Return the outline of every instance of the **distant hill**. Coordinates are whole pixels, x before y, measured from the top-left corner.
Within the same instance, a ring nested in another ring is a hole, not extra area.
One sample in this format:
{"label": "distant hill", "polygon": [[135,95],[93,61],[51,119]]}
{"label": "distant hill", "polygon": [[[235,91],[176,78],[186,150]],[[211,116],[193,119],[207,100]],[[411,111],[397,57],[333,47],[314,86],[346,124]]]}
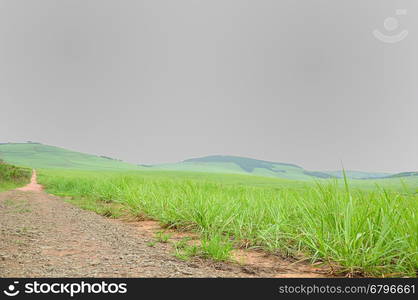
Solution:
{"label": "distant hill", "polygon": [[184,160],[184,162],[195,162],[214,163],[212,162],[219,163],[234,163],[240,166],[244,170],[248,172],[252,172],[257,168],[264,168],[274,172],[279,172],[283,171],[277,168],[279,167],[286,168],[290,167],[291,168],[295,168],[302,169],[301,167],[294,164],[273,162],[243,157],[233,156],[229,156],[215,155],[213,156],[209,156]]}
{"label": "distant hill", "polygon": [[292,179],[308,179],[312,177],[303,174],[303,170],[301,167],[294,164],[266,161],[243,157],[233,156],[213,155],[215,156],[210,156],[188,159],[181,162],[148,166],[148,169],[170,170],[198,172],[210,172],[236,174],[249,174],[259,176],[278,177]]}
{"label": "distant hill", "polygon": [[[197,171],[198,172],[210,172],[247,174],[252,175],[274,177],[301,180],[310,180],[316,178],[318,179],[343,178],[342,171],[309,171],[295,164],[279,162],[274,162],[243,157],[233,156],[214,155],[204,157],[188,159],[181,162],[169,164],[150,165],[146,165],[147,168],[165,170]],[[346,171],[347,176],[354,179],[381,178],[391,175],[390,173],[374,173],[355,171]]]}
{"label": "distant hill", "polygon": [[[78,152],[34,142],[27,142],[25,143],[0,143],[0,158],[6,162],[19,166],[34,168],[57,169],[100,170],[119,170],[123,171],[134,170],[156,170],[179,171],[200,172],[234,174],[242,174],[258,176],[282,178],[298,180],[326,179],[339,178],[343,177],[342,171],[315,171],[307,170],[298,165],[289,163],[265,161],[246,157],[218,155],[187,159],[177,163],[173,163],[150,165],[136,165],[124,162],[118,159],[103,155],[100,156]],[[371,172],[353,171],[349,170],[345,172],[350,179],[380,179],[401,178],[414,176],[418,176],[418,172],[405,172],[396,174]]]}
{"label": "distant hill", "polygon": [[389,175],[383,178],[394,178],[409,177],[414,176],[418,177],[418,172],[402,172],[400,173]]}
{"label": "distant hill", "polygon": [[[383,178],[393,175],[390,173],[385,173],[371,172],[357,171],[353,171],[347,170],[349,171],[345,171],[347,177],[354,179],[372,179]],[[338,178],[343,178],[343,171],[326,171],[323,173],[325,173]]]}
{"label": "distant hill", "polygon": [[15,165],[33,168],[52,168],[90,170],[137,170],[142,169],[138,166],[104,156],[99,156],[77,152],[53,146],[45,145],[38,143],[29,142],[25,143],[0,143],[0,158],[7,162]]}

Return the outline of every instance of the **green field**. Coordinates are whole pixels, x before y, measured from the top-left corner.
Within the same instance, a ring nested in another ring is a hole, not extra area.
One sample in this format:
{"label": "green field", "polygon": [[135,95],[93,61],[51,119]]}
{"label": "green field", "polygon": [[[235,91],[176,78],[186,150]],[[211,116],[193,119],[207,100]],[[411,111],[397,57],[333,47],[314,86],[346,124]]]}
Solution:
{"label": "green field", "polygon": [[166,227],[197,232],[202,240],[201,246],[181,250],[180,257],[196,255],[222,260],[228,259],[233,248],[252,247],[279,254],[337,265],[339,272],[371,276],[415,276],[418,268],[418,236],[417,199],[418,177],[414,176],[404,180],[390,179],[371,181],[360,180],[349,182],[342,180],[301,181],[241,175],[168,171],[142,171],[121,173],[41,170],[39,179],[50,193],[72,197],[72,203],[106,216],[117,217],[126,214],[139,218],[150,217],[159,221]]}
{"label": "green field", "polygon": [[11,165],[7,164],[0,160],[0,192],[7,190],[13,189],[28,183],[31,175],[31,170],[26,168],[18,167]]}
{"label": "green field", "polygon": [[[234,248],[250,247],[286,256],[331,264],[342,274],[373,276],[416,276],[418,267],[418,176],[414,173],[389,174],[347,171],[347,176],[341,180],[341,172],[310,172],[294,164],[278,163],[234,156],[211,156],[183,161],[179,163],[147,166],[138,166],[107,157],[102,157],[35,143],[0,144],[0,157],[9,163],[38,169],[39,180],[50,193],[69,197],[71,202],[81,207],[109,217],[120,217],[126,215],[140,219],[151,218],[160,221],[163,226],[198,233],[202,242],[199,246],[188,246],[184,243],[176,252],[177,257],[186,258],[195,255],[228,261]],[[23,169],[21,179],[13,179],[11,166],[3,164],[3,178],[0,182],[0,189],[11,189],[28,181],[29,169]]]}
{"label": "green field", "polygon": [[34,143],[8,143],[4,144],[0,144],[0,159],[1,159],[11,164],[33,168],[64,169],[93,170],[140,170],[138,166],[117,160],[109,158],[88,154],[72,151],[57,147]]}

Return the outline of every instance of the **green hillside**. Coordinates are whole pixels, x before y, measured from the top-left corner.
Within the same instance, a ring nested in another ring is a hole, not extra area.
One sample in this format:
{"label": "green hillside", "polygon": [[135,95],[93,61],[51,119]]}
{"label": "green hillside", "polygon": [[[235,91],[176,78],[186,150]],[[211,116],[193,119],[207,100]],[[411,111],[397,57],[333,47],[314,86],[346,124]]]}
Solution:
{"label": "green hillside", "polygon": [[[236,156],[229,156],[216,155],[189,159],[176,163],[152,165],[141,165],[151,170],[166,170],[175,171],[202,172],[236,174],[242,174],[258,176],[282,178],[296,180],[329,179],[335,178],[338,179],[343,178],[343,171],[313,171],[307,170],[295,164],[268,161]],[[389,178],[395,175],[388,173],[369,172],[359,171],[354,171],[346,170],[347,177],[353,179],[378,179]],[[408,173],[400,173],[398,177],[412,176],[416,173],[410,172]]]}
{"label": "green hillside", "polygon": [[385,177],[388,178],[401,178],[414,177],[418,177],[418,172],[403,172],[395,174]]}
{"label": "green hillside", "polygon": [[310,179],[311,177],[304,174],[302,168],[296,165],[283,163],[276,163],[265,161],[248,158],[232,156],[225,156],[217,155],[198,158],[188,159],[182,162],[174,163],[162,164],[147,166],[149,170],[163,170],[176,171],[199,172],[213,173],[236,174],[240,174],[270,177],[275,177],[291,179]]}
{"label": "green hillside", "polygon": [[[100,156],[82,153],[61,148],[32,142],[25,143],[0,143],[0,158],[6,162],[14,165],[33,168],[54,169],[90,170],[109,171],[132,171],[136,170],[151,171],[172,171],[208,173],[249,175],[261,177],[266,177],[296,180],[329,179],[343,177],[341,171],[309,171],[295,164],[268,161],[236,156],[227,156],[217,155],[188,159],[181,162],[153,165],[135,165],[105,156]],[[412,177],[413,182],[418,173],[414,172],[407,172],[396,174],[370,172],[352,171],[345,171],[350,179],[369,179],[402,178]]]}
{"label": "green hillside", "polygon": [[273,162],[243,157],[215,155],[198,158],[188,159],[178,163],[153,165],[147,167],[150,169],[197,172],[209,172],[233,174],[242,174],[267,177],[273,177],[297,180],[310,180],[314,178],[330,178],[334,177],[321,172],[308,172],[298,165],[278,162]]}
{"label": "green hillside", "polygon": [[90,170],[137,170],[141,168],[138,166],[110,158],[93,155],[72,151],[57,147],[35,143],[5,143],[0,145],[0,158],[6,162],[15,165],[33,168],[67,169]]}

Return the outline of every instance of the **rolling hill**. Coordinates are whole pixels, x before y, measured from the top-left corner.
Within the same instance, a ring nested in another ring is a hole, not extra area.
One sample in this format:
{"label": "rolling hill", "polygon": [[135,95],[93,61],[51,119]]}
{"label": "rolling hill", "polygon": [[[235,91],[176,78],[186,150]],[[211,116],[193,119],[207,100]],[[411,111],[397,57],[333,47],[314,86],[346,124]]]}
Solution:
{"label": "rolling hill", "polygon": [[241,157],[231,156],[218,156],[210,156],[185,160],[181,162],[155,165],[140,165],[143,166],[148,167],[148,169],[196,172],[223,173],[230,174],[243,174],[259,176],[275,177],[293,179],[311,179],[312,177],[303,173],[304,169],[296,165],[283,163],[277,163]]}
{"label": "rolling hill", "polygon": [[[299,180],[309,180],[315,178],[343,178],[343,171],[309,171],[295,164],[266,161],[243,157],[215,155],[197,158],[188,159],[178,163],[151,165],[141,165],[150,169],[203,172],[213,172],[235,174],[245,174],[259,176],[275,177]],[[355,179],[374,179],[383,178],[393,175],[389,173],[375,173],[355,171],[346,171],[347,177]]]}
{"label": "rolling hill", "polygon": [[[298,165],[289,163],[267,161],[243,157],[218,155],[187,159],[177,163],[173,163],[150,165],[135,165],[105,156],[100,156],[73,151],[53,146],[30,142],[25,143],[0,143],[0,158],[6,162],[19,166],[34,168],[88,170],[111,171],[116,170],[123,171],[140,170],[144,171],[149,170],[199,172],[249,175],[290,179],[297,180],[305,180],[335,178],[343,178],[343,171],[309,171]],[[396,174],[355,171],[346,171],[347,176],[352,179],[379,179],[402,178],[407,177],[414,178],[418,176],[418,172],[405,172]]]}
{"label": "rolling hill", "polygon": [[4,143],[0,144],[0,158],[6,162],[19,166],[34,168],[57,169],[68,169],[91,170],[139,170],[141,167],[104,156],[99,156],[82,153],[44,144],[28,142],[29,143]]}

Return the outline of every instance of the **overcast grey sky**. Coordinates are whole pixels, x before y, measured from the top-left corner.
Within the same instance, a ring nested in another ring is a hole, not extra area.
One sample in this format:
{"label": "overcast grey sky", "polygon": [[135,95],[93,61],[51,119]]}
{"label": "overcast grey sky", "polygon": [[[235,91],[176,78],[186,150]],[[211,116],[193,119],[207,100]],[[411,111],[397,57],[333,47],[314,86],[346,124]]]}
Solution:
{"label": "overcast grey sky", "polygon": [[[326,170],[339,169],[341,159],[347,169],[396,172],[418,170],[418,36],[418,1],[349,0],[151,0],[147,1],[63,0],[0,0],[0,142],[31,140],[89,153],[111,156],[138,163],[173,162],[193,157],[216,154],[239,155],[268,160],[295,163],[312,170]],[[408,29],[408,37],[397,43],[384,43],[371,34],[376,29],[391,37]],[[387,17],[395,17],[400,23],[397,29],[393,18],[383,25]],[[396,9],[407,9],[407,14],[396,15]]]}

